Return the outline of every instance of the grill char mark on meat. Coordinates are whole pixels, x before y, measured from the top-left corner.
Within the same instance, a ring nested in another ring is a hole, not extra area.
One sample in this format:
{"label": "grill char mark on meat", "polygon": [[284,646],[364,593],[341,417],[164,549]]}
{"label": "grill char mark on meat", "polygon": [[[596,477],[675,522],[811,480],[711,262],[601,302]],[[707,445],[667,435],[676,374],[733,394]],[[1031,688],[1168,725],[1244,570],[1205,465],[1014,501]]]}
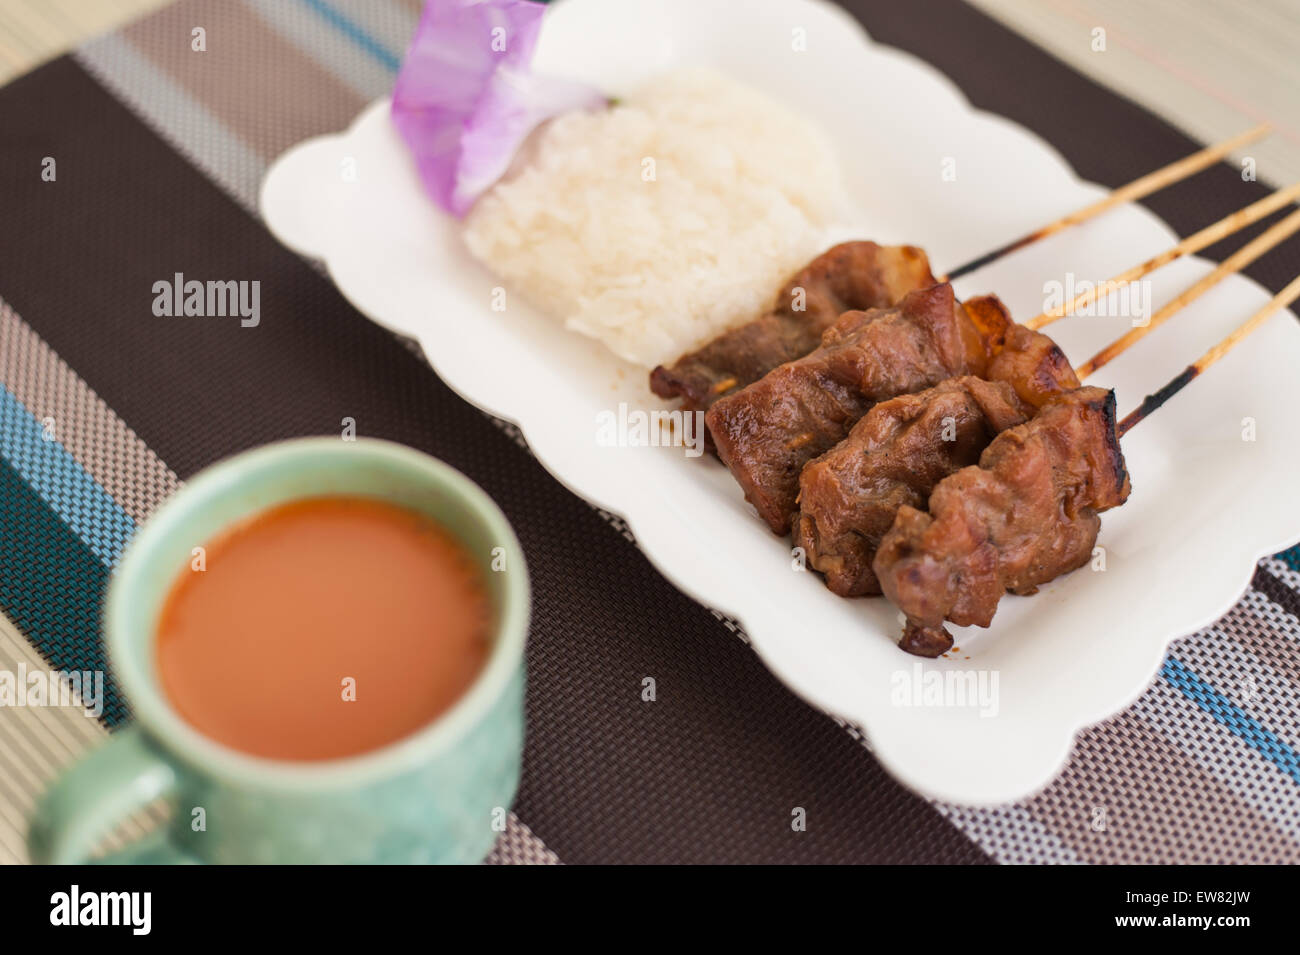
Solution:
{"label": "grill char mark on meat", "polygon": [[989,626],[1003,593],[1032,594],[1043,584],[1088,562],[1100,527],[1099,513],[1123,503],[1130,493],[1129,479],[1116,433],[1114,394],[1097,387],[1082,387],[1051,400],[1032,420],[1001,433],[983,453],[979,465],[963,468],[939,483],[929,498],[929,514],[904,505],[878,548],[873,568],[886,594],[909,619],[900,646],[909,652],[934,657],[952,647],[943,623]]}
{"label": "grill char mark on meat", "polygon": [[990,379],[1009,382],[1022,402],[1032,408],[1040,408],[1053,398],[1080,385],[1078,378],[1063,352],[1050,337],[1013,322],[1008,331],[1003,346],[990,363],[987,374]]}
{"label": "grill char mark on meat", "polygon": [[988,342],[992,357],[985,376],[988,380],[1005,381],[1011,385],[1022,402],[1032,409],[1039,409],[1052,398],[1081,385],[1076,374],[1062,350],[1050,337],[1015,322],[1006,307],[997,296],[990,294],[969,299],[964,303],[967,313]]}
{"label": "grill char mark on meat", "polygon": [[989,357],[984,337],[954,297],[949,284],[910,293],[896,308],[846,313],[824,334],[821,346],[803,358],[781,365],[750,386],[715,403],[705,418],[720,458],[728,466],[754,507],[775,533],[787,535],[796,512],[800,473],[806,463],[841,442],[874,402],[925,389],[955,375],[984,374]]}
{"label": "grill char mark on meat", "polygon": [[[722,395],[750,385],[781,364],[800,358],[819,347],[823,333],[845,312],[893,306],[909,292],[935,284],[925,252],[913,246],[880,246],[868,240],[838,244],[814,259],[784,285],[768,314],[724,333],[697,350],[684,355],[670,366],[657,366],[650,375],[651,390],[662,398],[682,398],[684,410],[706,410]],[[803,289],[802,309],[795,310],[797,289]]]}

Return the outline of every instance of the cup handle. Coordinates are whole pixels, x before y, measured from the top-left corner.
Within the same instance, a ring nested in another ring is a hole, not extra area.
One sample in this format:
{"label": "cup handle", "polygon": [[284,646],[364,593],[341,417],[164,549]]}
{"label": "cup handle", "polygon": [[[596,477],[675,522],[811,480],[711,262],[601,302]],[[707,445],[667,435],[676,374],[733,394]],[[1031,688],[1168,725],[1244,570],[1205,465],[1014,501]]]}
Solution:
{"label": "cup handle", "polygon": [[[174,768],[146,739],[138,728],[131,725],[112,734],[108,741],[61,775],[39,802],[27,839],[32,862],[39,864],[86,863],[99,840],[135,812],[159,798],[176,793],[177,779]],[[196,861],[169,842],[164,833],[153,833],[119,853],[96,861],[112,863],[180,863]]]}

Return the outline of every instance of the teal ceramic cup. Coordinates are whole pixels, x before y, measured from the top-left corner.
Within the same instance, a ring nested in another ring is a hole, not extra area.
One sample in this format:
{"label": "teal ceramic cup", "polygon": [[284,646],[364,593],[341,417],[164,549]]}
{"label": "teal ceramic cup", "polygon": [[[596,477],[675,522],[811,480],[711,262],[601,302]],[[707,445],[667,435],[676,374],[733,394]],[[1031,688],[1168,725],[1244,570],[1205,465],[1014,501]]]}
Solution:
{"label": "teal ceramic cup", "polygon": [[[275,444],[231,458],[203,472],[166,503],[137,534],[110,583],[104,619],[110,664],[135,720],[59,778],[38,807],[28,839],[33,861],[47,863],[87,862],[97,842],[132,813],[160,799],[172,804],[170,823],[106,862],[150,863],[470,863],[482,860],[499,834],[518,786],[523,736],[524,647],[528,622],[529,586],[522,551],[504,516],[482,490],[452,468],[410,448],[382,441],[312,438]],[[448,711],[414,734],[360,756],[317,762],[282,762],[241,753],[205,736],[182,719],[163,695],[155,666],[154,635],[163,600],[195,548],[243,518],[287,501],[326,495],[368,495],[426,514],[441,524],[481,563],[495,609],[494,645],[478,680]]]}

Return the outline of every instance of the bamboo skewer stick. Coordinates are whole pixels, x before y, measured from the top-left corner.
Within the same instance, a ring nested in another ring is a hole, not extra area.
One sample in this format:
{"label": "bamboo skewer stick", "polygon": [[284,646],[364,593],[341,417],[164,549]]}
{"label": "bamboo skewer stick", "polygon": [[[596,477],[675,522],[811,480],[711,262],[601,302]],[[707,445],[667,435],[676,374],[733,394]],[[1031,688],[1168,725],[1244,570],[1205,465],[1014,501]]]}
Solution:
{"label": "bamboo skewer stick", "polygon": [[1100,351],[1076,370],[1078,377],[1082,380],[1118,356],[1229,275],[1236,273],[1300,230],[1300,209],[1275,224],[1227,258],[1210,273],[1189,287],[1156,312],[1146,325],[1135,327]]}
{"label": "bamboo skewer stick", "polygon": [[1271,125],[1264,123],[1227,140],[1199,151],[1145,175],[1117,189],[1102,199],[1067,215],[1022,237],[982,255],[948,272],[940,281],[951,281],[985,266],[1002,257],[1049,236],[1095,217],[1121,204],[1142,198],[1188,177],[1218,162],[1237,149],[1260,139],[1271,132]]}
{"label": "bamboo skewer stick", "polygon": [[1039,315],[1025,323],[1031,329],[1039,329],[1074,312],[1177,259],[1195,253],[1264,218],[1300,197],[1300,183],[1295,183],[1239,210],[1184,239],[1158,255],[1094,286],[1071,301]]}
{"label": "bamboo skewer stick", "polygon": [[1226,354],[1242,340],[1254,331],[1268,319],[1300,298],[1300,276],[1293,280],[1266,305],[1226,336],[1159,390],[1143,399],[1140,405],[1124,418],[1117,426],[1117,434],[1120,438]]}
{"label": "bamboo skewer stick", "polygon": [[1119,356],[1153,329],[1166,321],[1210,288],[1247,265],[1300,229],[1300,209],[1290,215],[1237,251],[1207,276],[1190,286],[1160,309],[1145,326],[1136,327],[1107,345],[1088,361],[1076,367],[1075,372],[1081,383],[1102,366]]}

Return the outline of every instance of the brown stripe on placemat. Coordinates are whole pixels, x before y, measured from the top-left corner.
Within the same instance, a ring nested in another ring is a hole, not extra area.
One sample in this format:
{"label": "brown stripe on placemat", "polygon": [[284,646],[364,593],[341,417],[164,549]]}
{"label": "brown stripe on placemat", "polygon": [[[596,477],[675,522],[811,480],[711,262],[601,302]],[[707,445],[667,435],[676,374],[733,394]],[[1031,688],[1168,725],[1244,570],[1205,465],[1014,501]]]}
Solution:
{"label": "brown stripe on placemat", "polygon": [[[1073,757],[1064,773],[1030,805],[1030,811],[1093,863],[1183,864],[1188,863],[1252,863],[1265,854],[1280,858],[1295,858],[1295,842],[1225,784],[1207,773],[1148,722],[1128,711],[1099,727],[1081,733]],[[1112,732],[1121,735],[1126,745],[1120,754],[1107,738]]]}
{"label": "brown stripe on placemat", "polygon": [[331,7],[345,17],[360,24],[375,41],[376,50],[363,48],[350,36],[302,2],[287,3],[283,0],[239,0],[254,12],[266,28],[274,31],[369,102],[390,93],[393,85],[393,70],[376,55],[377,49],[388,50],[395,58],[405,50],[414,30],[416,19],[393,0],[330,0]]}
{"label": "brown stripe on placemat", "polygon": [[1300,594],[1284,584],[1276,577],[1263,567],[1256,568],[1252,581],[1252,586],[1266,595],[1289,614],[1300,620]]}
{"label": "brown stripe on placemat", "polygon": [[[628,542],[473,408],[458,398],[387,332],[358,315],[323,277],[279,245],[242,210],[71,62],[62,59],[0,92],[0,126],[13,133],[0,144],[0,192],[11,198],[9,227],[0,232],[6,299],[181,478],[233,451],[291,435],[339,432],[342,417],[354,417],[360,434],[391,438],[434,453],[474,478],[502,505],[521,537],[535,580],[535,614],[529,649],[528,739],[518,813],[563,861],[784,861],[980,862],[988,858],[927,803],[898,786],[843,730],[789,693],[742,643],[724,634],[711,614],[672,588]],[[220,318],[163,319],[151,315],[152,284],[179,271],[192,278],[261,281],[261,324],[254,329]],[[41,155],[60,156],[58,183],[39,182]],[[659,702],[641,702],[641,679],[650,674],[658,680]],[[792,812],[806,810],[808,831],[792,831]]]}
{"label": "brown stripe on placemat", "polygon": [[140,522],[179,486],[176,476],[137,437],[34,332],[4,301],[0,298],[0,384],[9,389],[37,419],[49,419],[49,432],[134,520]]}
{"label": "brown stripe on placemat", "polygon": [[108,34],[86,44],[74,54],[78,62],[177,151],[250,211],[254,212],[256,194],[266,166],[266,159],[226,127],[212,111],[189,94],[119,34]]}
{"label": "brown stripe on placemat", "polygon": [[1294,737],[1298,729],[1295,708],[1300,701],[1300,657],[1297,653],[1295,633],[1286,634],[1265,614],[1272,604],[1260,592],[1248,591],[1246,596],[1223,617],[1205,631],[1209,639],[1188,640],[1177,647],[1177,658],[1226,696],[1239,703],[1254,701],[1251,707],[1253,716],[1266,726],[1286,727],[1283,733]]}
{"label": "brown stripe on placemat", "polygon": [[1288,680],[1291,685],[1291,703],[1300,703],[1300,655],[1297,651],[1297,631],[1295,619],[1288,620],[1283,610],[1264,593],[1256,589],[1247,592],[1239,604],[1215,625],[1215,629],[1225,631],[1244,648],[1254,654]]}
{"label": "brown stripe on placemat", "polygon": [[[1300,541],[1285,551],[1263,558],[1259,563],[1268,573],[1285,586],[1300,590]],[[1300,621],[1300,616],[1293,615]]]}
{"label": "brown stripe on placemat", "polygon": [[[200,0],[181,0],[126,28],[119,34],[220,118],[228,128],[265,157],[272,157],[320,130],[344,128],[366,104],[366,100],[268,27],[251,9],[238,2],[207,3]],[[200,26],[206,30],[206,51],[191,50],[191,30]]]}

